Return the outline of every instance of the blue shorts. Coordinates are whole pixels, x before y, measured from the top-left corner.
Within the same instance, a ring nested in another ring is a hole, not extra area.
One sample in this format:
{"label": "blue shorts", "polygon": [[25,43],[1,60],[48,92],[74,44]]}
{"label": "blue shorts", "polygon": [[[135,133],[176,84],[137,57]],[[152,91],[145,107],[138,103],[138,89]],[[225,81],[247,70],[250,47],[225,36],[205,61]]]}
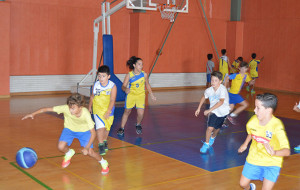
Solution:
{"label": "blue shorts", "polygon": [[221,117],[216,116],[213,112],[212,114],[210,114],[208,118],[207,125],[209,127],[215,127],[213,128],[218,129],[222,127],[222,123],[223,124],[226,117],[227,116]]}
{"label": "blue shorts", "polygon": [[235,104],[233,105],[240,103],[244,101],[244,100],[241,95],[237,94],[228,93],[229,95],[229,104]]}
{"label": "blue shorts", "polygon": [[[81,146],[84,147],[88,144],[91,136],[91,132],[90,131],[82,132],[75,132],[67,128],[64,128],[59,139],[59,141],[62,141],[67,142],[67,143],[69,147],[72,143],[74,138],[77,138],[79,141]],[[90,148],[93,148],[93,144],[92,143]]]}
{"label": "blue shorts", "polygon": [[208,74],[209,73],[206,74],[207,78],[207,83],[211,83],[211,74],[210,73]]}
{"label": "blue shorts", "polygon": [[251,164],[246,161],[242,172],[242,175],[248,179],[253,180],[259,180],[264,181],[262,180],[266,179],[275,183],[277,180],[280,173],[281,168],[277,166],[259,166]]}

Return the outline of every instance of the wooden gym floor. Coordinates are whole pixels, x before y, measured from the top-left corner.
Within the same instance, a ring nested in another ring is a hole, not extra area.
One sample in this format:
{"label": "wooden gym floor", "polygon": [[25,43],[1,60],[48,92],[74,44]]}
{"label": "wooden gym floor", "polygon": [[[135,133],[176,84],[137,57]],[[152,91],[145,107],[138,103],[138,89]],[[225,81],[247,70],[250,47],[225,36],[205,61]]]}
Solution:
{"label": "wooden gym floor", "polygon": [[[91,158],[81,155],[79,142],[75,140],[71,146],[76,150],[77,154],[72,158],[71,163],[66,169],[61,169],[61,162],[63,158],[63,154],[57,150],[57,142],[64,124],[61,116],[50,114],[40,114],[33,120],[20,121],[23,116],[42,107],[51,107],[57,105],[64,104],[68,95],[51,95],[17,96],[6,99],[0,99],[0,115],[1,119],[0,136],[1,149],[0,158],[0,189],[63,189],[67,190],[86,189],[120,190],[135,189],[155,190],[184,189],[212,189],[225,190],[240,189],[239,180],[247,154],[237,155],[236,151],[246,136],[245,124],[253,112],[254,106],[253,102],[254,97],[244,92],[243,95],[250,103],[249,109],[241,114],[237,126],[230,126],[221,131],[213,147],[204,155],[200,154],[199,149],[202,145],[201,140],[204,140],[206,122],[204,116],[194,118],[194,113],[204,89],[196,89],[192,90],[180,90],[156,91],[157,102],[149,101],[145,111],[143,135],[136,135],[134,125],[137,117],[134,110],[130,116],[125,129],[125,137],[118,137],[115,132],[119,127],[124,105],[117,105],[115,119],[109,138],[109,151],[104,157],[110,163],[110,173],[104,176],[100,173],[101,168],[99,164]],[[281,118],[285,125],[290,142],[291,148],[300,143],[300,114],[292,110],[295,103],[300,100],[300,95],[276,92],[279,99],[279,104],[275,115]],[[274,189],[283,190],[300,189],[300,155],[292,151],[292,156],[285,158],[281,174]],[[23,169],[18,167],[15,160],[15,154],[21,147],[31,147],[37,152],[39,159],[36,165],[30,169]],[[261,189],[262,185],[261,181],[255,181],[257,189]]]}

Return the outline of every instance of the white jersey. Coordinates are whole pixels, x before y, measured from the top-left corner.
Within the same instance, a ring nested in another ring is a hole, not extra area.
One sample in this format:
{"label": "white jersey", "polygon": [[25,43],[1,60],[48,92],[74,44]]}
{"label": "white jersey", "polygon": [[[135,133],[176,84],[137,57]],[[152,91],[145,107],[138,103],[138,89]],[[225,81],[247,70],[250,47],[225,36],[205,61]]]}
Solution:
{"label": "white jersey", "polygon": [[217,117],[224,117],[229,114],[230,109],[229,104],[229,97],[228,92],[225,86],[221,84],[217,90],[215,91],[213,87],[211,87],[205,90],[204,95],[205,99],[209,99],[210,103],[210,108],[220,101],[220,99],[224,99],[224,103],[219,107],[211,112],[215,114],[216,114]]}
{"label": "white jersey", "polygon": [[222,59],[228,63],[228,66],[230,64],[229,61],[228,57],[225,55],[221,56],[220,59]]}

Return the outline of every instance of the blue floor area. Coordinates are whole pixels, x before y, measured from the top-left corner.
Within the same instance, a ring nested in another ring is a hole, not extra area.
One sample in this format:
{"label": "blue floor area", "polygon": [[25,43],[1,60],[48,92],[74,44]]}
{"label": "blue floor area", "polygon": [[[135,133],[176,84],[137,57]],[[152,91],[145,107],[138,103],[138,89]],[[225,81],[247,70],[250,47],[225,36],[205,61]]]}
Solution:
{"label": "blue floor area", "polygon": [[[246,123],[253,114],[253,112],[242,112],[238,117],[238,122],[236,126],[231,125],[227,128],[223,129],[217,137],[214,145],[209,150],[207,154],[201,154],[199,150],[203,144],[200,142],[205,140],[206,123],[206,117],[203,116],[203,109],[199,117],[195,117],[194,113],[198,106],[198,103],[186,103],[182,104],[178,104],[155,106],[150,106],[145,109],[144,119],[142,123],[143,129],[143,135],[137,135],[135,131],[136,113],[135,109],[133,109],[125,127],[125,134],[122,138],[115,133],[120,126],[121,120],[123,114],[124,108],[118,106],[115,110],[115,120],[110,132],[110,136],[142,147],[158,153],[181,161],[212,172],[243,165],[248,154],[248,150],[241,155],[237,154],[237,150],[244,141],[247,135],[246,130]],[[286,118],[280,118],[285,125],[291,148],[300,143],[300,130],[298,130],[300,126],[300,121]]]}

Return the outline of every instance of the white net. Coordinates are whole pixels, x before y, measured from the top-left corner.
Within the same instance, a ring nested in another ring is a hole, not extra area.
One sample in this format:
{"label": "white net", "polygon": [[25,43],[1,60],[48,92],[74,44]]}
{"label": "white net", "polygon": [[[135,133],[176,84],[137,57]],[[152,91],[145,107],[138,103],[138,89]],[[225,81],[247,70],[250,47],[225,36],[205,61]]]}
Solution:
{"label": "white net", "polygon": [[174,22],[174,16],[177,11],[177,7],[173,5],[158,5],[158,8],[161,14],[161,18],[164,19],[168,19],[171,21],[169,22]]}

